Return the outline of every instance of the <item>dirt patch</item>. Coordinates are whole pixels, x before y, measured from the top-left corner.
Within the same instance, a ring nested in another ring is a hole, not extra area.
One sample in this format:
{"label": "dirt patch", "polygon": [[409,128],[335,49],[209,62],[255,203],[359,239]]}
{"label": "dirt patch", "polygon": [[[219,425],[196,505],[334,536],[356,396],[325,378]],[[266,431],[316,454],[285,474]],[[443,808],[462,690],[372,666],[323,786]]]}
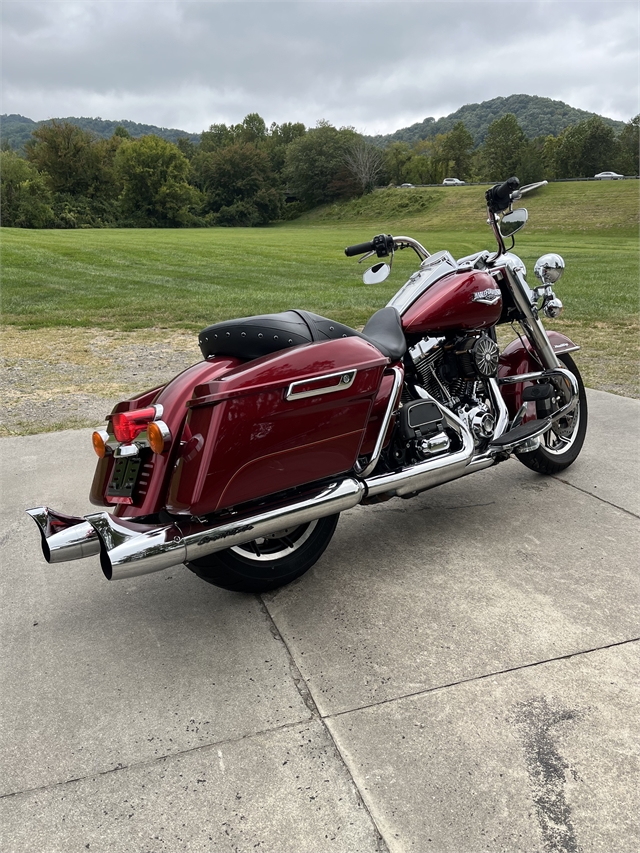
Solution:
{"label": "dirt patch", "polygon": [[99,329],[58,328],[35,330],[20,330],[6,326],[2,332],[2,368],[0,375],[0,435],[29,434],[76,427],[94,427],[102,424],[116,402],[162,384],[190,365],[202,359],[195,333],[158,329],[130,332],[122,332]]}

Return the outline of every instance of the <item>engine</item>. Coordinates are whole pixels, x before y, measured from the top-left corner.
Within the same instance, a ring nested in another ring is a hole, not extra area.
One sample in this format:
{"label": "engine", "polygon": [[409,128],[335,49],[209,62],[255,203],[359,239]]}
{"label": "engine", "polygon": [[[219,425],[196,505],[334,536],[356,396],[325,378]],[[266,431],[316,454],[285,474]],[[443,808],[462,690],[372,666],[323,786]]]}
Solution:
{"label": "engine", "polygon": [[415,370],[413,390],[410,378],[403,396],[403,405],[393,453],[396,463],[413,464],[444,450],[457,449],[455,431],[448,428],[445,419],[430,410],[422,411],[421,406],[432,405],[425,400],[420,403],[422,389],[453,412],[467,425],[473,436],[478,449],[485,447],[494,434],[497,420],[487,382],[498,374],[499,346],[484,332],[470,335],[442,338],[424,338],[409,350]]}

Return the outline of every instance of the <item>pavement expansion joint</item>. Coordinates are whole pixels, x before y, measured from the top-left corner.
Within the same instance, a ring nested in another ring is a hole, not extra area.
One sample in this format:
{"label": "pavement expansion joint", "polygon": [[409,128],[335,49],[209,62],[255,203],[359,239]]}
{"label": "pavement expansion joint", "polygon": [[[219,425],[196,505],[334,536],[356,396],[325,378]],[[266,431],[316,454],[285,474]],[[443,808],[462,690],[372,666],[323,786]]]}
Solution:
{"label": "pavement expansion joint", "polygon": [[266,603],[261,596],[257,596],[259,603],[267,621],[272,635],[275,639],[282,643],[288,658],[291,675],[297,690],[312,715],[321,725],[333,746],[336,758],[340,763],[351,782],[353,789],[362,809],[368,816],[378,835],[376,853],[390,853],[389,848],[377,822],[366,801],[356,779],[353,775],[338,744],[318,708],[307,684],[295,661],[294,657],[286,641],[278,629]]}
{"label": "pavement expansion joint", "polygon": [[467,684],[540,666],[618,647],[640,642],[640,636],[605,645],[577,651],[551,658],[532,662],[452,682],[420,690],[357,706],[330,714],[325,714],[322,719],[333,719],[359,711],[382,706],[406,699],[429,694]]}
{"label": "pavement expansion joint", "polygon": [[0,794],[0,800],[54,789],[66,785],[89,780],[132,769],[149,767],[191,754],[220,748],[220,747],[294,728],[312,722],[311,716],[301,719],[237,736],[214,741],[152,758],[138,761],[133,761],[127,764],[119,764],[104,770],[97,770],[78,777],[74,777],[43,785]]}
{"label": "pavement expansion joint", "polygon": [[267,622],[270,631],[274,639],[281,643],[284,648],[288,661],[289,669],[296,688],[300,696],[304,702],[313,719],[321,719],[321,715],[306,682],[295,661],[294,657],[285,640],[279,631],[270,613],[266,604],[260,595],[256,596],[261,610]]}
{"label": "pavement expansion joint", "polygon": [[640,519],[639,515],[594,493],[567,481],[555,475],[552,478],[561,483],[599,501],[636,519]]}

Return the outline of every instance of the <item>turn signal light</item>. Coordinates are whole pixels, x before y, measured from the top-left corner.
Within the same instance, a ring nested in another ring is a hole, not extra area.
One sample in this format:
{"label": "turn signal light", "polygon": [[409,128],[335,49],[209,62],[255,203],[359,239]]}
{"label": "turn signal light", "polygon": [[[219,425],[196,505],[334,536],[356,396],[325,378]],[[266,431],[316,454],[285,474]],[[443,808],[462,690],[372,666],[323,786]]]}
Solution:
{"label": "turn signal light", "polygon": [[107,432],[102,431],[94,431],[92,435],[92,440],[94,451],[99,458],[104,458],[108,451],[107,442],[109,437]]}
{"label": "turn signal light", "polygon": [[147,435],[150,447],[153,453],[158,454],[162,454],[171,441],[171,436],[170,431],[166,424],[162,421],[154,421],[147,426]]}
{"label": "turn signal light", "polygon": [[149,423],[153,420],[156,415],[156,409],[152,406],[146,408],[113,414],[111,420],[115,437],[119,443],[131,443],[142,432],[147,429]]}

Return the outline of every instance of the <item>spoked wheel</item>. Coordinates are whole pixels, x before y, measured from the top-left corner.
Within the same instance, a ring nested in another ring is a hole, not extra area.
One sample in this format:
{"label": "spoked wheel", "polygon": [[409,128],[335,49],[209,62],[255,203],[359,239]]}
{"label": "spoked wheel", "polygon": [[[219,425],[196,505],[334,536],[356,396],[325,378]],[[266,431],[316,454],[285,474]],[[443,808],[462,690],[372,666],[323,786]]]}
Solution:
{"label": "spoked wheel", "polygon": [[227,590],[258,593],[275,589],[288,583],[299,577],[315,564],[329,543],[337,525],[339,513],[292,528],[285,529],[265,537],[209,555],[187,563],[187,567],[205,581]]}
{"label": "spoked wheel", "polygon": [[[541,437],[541,443],[538,449],[528,453],[518,454],[517,458],[527,467],[542,474],[554,474],[566,468],[574,462],[582,448],[587,430],[587,405],[585,389],[581,376],[573,360],[567,353],[558,357],[576,378],[579,388],[579,401],[574,410],[553,424],[551,428]],[[555,410],[563,404],[560,393],[551,402]]]}

